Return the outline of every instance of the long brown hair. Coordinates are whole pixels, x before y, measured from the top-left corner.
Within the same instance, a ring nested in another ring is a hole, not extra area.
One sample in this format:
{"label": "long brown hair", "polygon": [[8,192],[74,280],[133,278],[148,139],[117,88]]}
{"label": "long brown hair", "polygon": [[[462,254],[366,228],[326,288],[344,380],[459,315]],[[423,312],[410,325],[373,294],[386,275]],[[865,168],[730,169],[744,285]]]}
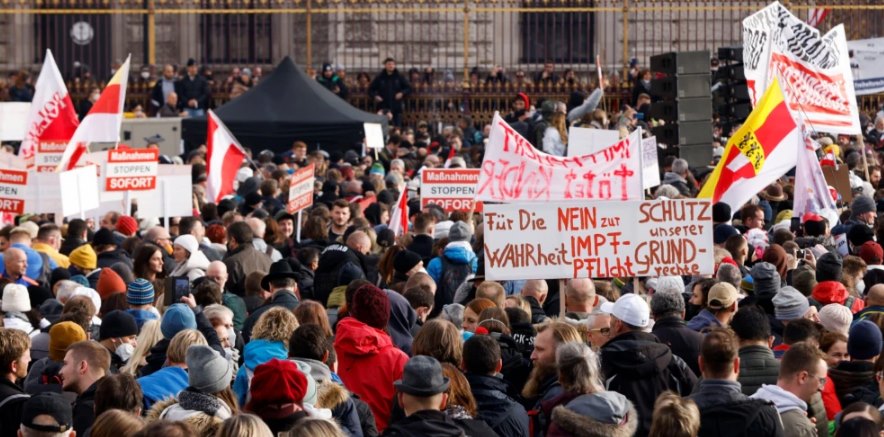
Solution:
{"label": "long brown hair", "polygon": [[449,321],[437,318],[428,321],[423,325],[414,338],[412,345],[412,349],[413,355],[425,355],[433,357],[443,363],[448,363],[458,367],[461,364],[463,356],[463,339],[458,329]]}
{"label": "long brown hair", "polygon": [[443,375],[451,380],[447,391],[448,397],[448,404],[462,407],[470,416],[475,417],[477,413],[477,406],[476,401],[472,394],[470,385],[463,374],[455,366],[447,362],[442,364]]}

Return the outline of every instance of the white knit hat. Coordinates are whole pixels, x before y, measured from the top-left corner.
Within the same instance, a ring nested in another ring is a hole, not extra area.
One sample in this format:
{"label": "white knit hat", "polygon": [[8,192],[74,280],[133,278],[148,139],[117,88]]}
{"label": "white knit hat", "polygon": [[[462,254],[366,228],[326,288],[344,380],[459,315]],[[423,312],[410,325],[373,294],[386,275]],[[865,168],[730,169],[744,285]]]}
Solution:
{"label": "white knit hat", "polygon": [[4,287],[2,295],[2,305],[0,305],[0,309],[4,312],[26,312],[31,310],[31,306],[28,291],[26,287],[18,284],[10,283]]}
{"label": "white knit hat", "polygon": [[194,236],[189,234],[179,236],[175,239],[173,244],[181,247],[188,251],[191,254],[193,254],[199,250],[199,244]]}
{"label": "white knit hat", "polygon": [[847,307],[841,304],[834,303],[823,306],[819,313],[820,322],[827,331],[841,333],[847,337],[853,317],[851,310]]}

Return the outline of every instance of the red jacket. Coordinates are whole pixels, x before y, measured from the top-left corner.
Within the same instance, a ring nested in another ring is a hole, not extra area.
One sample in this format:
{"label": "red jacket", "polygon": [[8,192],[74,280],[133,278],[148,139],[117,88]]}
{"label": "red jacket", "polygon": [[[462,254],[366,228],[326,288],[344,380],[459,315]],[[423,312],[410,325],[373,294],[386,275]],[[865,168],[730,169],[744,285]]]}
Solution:
{"label": "red jacket", "polygon": [[[837,303],[846,306],[846,302],[850,296],[848,291],[841,282],[833,281],[824,281],[817,284],[813,289],[811,297],[823,306],[833,303]],[[850,308],[851,312],[855,314],[864,308],[865,304],[863,300],[859,298],[854,298]]]}
{"label": "red jacket", "polygon": [[351,317],[346,317],[338,323],[334,345],[338,363],[338,373],[346,388],[360,397],[360,399],[367,403],[375,417],[378,431],[382,432],[387,426],[390,419],[393,402],[396,393],[393,383],[402,376],[404,366],[410,357],[394,346],[390,337],[386,332],[369,326]]}

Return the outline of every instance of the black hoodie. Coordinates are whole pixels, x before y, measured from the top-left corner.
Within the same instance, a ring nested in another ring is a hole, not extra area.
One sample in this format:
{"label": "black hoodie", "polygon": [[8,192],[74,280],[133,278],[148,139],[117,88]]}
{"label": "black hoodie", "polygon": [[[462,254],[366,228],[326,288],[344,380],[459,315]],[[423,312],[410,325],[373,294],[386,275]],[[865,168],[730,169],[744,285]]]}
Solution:
{"label": "black hoodie", "polygon": [[672,354],[670,348],[659,341],[653,334],[636,331],[631,331],[619,335],[613,338],[601,348],[602,373],[606,382],[606,390],[619,392],[633,402],[641,420],[636,436],[646,436],[650,429],[654,403],[658,396],[665,391],[670,390],[683,397],[691,394],[698,380],[683,360]]}

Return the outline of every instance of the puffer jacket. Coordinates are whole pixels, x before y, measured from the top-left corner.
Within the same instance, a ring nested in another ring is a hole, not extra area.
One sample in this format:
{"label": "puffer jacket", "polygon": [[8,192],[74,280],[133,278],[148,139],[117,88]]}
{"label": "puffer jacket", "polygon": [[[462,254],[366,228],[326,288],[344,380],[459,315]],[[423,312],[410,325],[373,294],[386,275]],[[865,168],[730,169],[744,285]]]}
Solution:
{"label": "puffer jacket", "polygon": [[528,434],[528,417],[524,407],[506,394],[507,388],[506,382],[497,377],[466,373],[466,377],[477,403],[478,414],[476,418],[484,421],[500,436],[522,436]]}
{"label": "puffer jacket", "polygon": [[875,376],[875,368],[874,363],[859,361],[842,361],[834,368],[829,369],[828,374],[834,384],[836,393],[843,409],[853,403],[861,401],[876,407],[882,406],[882,402]]}
{"label": "puffer jacket", "polygon": [[748,396],[754,394],[763,384],[776,384],[779,372],[779,361],[775,358],[772,350],[766,346],[756,345],[751,345],[739,348],[740,366],[740,371],[738,377],[738,381],[741,385],[742,393]]}
{"label": "puffer jacket", "polygon": [[160,420],[183,421],[190,425],[196,432],[198,436],[205,437],[214,436],[223,421],[235,415],[226,404],[215,396],[198,392],[188,388],[180,392],[177,398],[170,398],[156,403],[146,414],[145,420],[149,423]]}
{"label": "puffer jacket", "polygon": [[346,317],[338,323],[334,346],[338,361],[338,373],[345,386],[368,404],[374,414],[378,430],[382,432],[388,424],[395,395],[393,382],[401,378],[405,363],[408,361],[408,355],[395,347],[389,335],[383,331],[369,326],[351,317]]}
{"label": "puffer jacket", "polygon": [[[847,302],[851,296],[843,284],[837,281],[824,281],[817,284],[812,291],[810,303],[814,305],[819,309],[823,306],[832,303],[836,303],[847,306]],[[865,302],[861,299],[854,297],[849,307],[854,314],[860,312],[865,306]]]}
{"label": "puffer jacket", "polygon": [[176,266],[174,270],[171,272],[170,276],[175,277],[187,277],[191,282],[205,275],[210,263],[208,259],[201,251],[197,250],[184,262]]}
{"label": "puffer jacket", "polygon": [[269,361],[274,358],[285,360],[287,357],[287,346],[278,341],[272,341],[261,339],[254,339],[245,345],[243,354],[244,358],[244,365],[239,368],[233,385],[233,389],[236,394],[239,405],[246,405],[248,399],[250,383],[251,379],[256,367]]}
{"label": "puffer jacket", "polygon": [[[452,242],[447,245],[443,251],[443,255],[452,263],[459,264],[463,264],[470,263],[472,273],[476,271],[478,259],[476,255],[473,251],[468,242]],[[443,265],[442,261],[438,256],[429,261],[426,271],[438,284],[442,279],[443,271]]]}

